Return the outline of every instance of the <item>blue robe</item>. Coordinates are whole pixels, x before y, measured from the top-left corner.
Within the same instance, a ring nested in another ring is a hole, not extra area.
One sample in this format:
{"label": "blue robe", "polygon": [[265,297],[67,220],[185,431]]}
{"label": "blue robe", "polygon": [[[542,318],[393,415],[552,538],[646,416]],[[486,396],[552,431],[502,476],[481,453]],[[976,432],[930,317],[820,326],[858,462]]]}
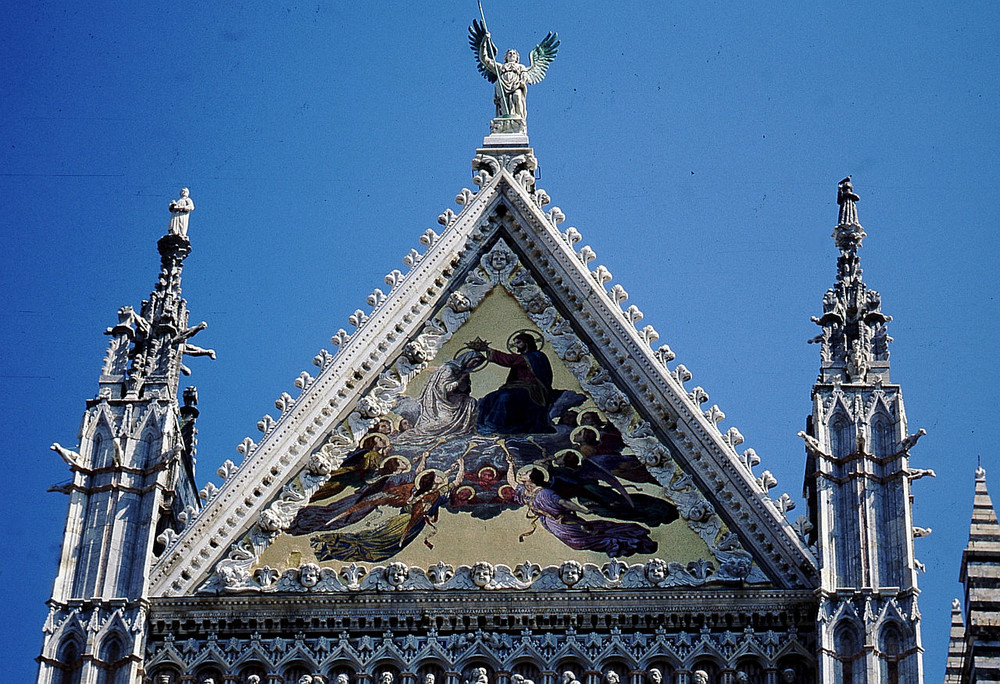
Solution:
{"label": "blue robe", "polygon": [[529,351],[521,355],[491,351],[490,360],[511,369],[506,382],[498,389],[478,401],[477,431],[481,434],[515,434],[556,432],[549,417],[549,407],[553,397],[552,382],[553,374],[548,358],[541,351]]}

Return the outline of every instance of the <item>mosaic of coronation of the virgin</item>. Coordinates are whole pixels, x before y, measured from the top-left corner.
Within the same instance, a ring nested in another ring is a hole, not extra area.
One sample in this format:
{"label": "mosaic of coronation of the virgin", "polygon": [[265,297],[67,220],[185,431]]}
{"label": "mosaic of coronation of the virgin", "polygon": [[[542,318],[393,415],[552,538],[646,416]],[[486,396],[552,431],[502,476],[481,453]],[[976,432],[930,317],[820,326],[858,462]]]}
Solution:
{"label": "mosaic of coronation of the virgin", "polygon": [[700,585],[710,582],[760,583],[768,581],[687,476],[673,463],[667,450],[508,245],[500,239],[469,273],[358,406],[319,454],[334,454],[322,478],[303,477],[305,497],[286,514],[282,532],[259,555],[254,573],[262,585],[326,585],[326,589],[543,589]]}

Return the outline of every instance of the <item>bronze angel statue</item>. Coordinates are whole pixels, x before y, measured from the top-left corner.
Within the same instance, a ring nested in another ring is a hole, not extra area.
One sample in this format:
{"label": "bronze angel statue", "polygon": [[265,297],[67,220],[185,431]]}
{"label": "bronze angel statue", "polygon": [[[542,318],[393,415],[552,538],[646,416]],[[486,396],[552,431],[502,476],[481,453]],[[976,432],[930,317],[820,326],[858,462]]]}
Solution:
{"label": "bronze angel statue", "polygon": [[542,81],[549,65],[556,56],[559,43],[558,34],[551,32],[531,51],[529,65],[525,66],[519,62],[519,53],[513,49],[506,51],[503,63],[496,60],[498,51],[484,24],[474,20],[469,30],[469,40],[471,48],[477,55],[479,72],[489,81],[495,84],[495,95],[496,117],[504,119],[517,119],[523,122],[526,118],[526,97],[527,85],[533,85]]}

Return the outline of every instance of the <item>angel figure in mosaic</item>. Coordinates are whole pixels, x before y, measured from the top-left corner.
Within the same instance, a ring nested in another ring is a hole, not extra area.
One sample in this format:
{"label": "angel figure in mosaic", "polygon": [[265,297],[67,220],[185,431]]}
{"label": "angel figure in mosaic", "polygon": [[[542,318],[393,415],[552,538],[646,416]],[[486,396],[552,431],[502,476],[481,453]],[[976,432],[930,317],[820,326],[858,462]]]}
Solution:
{"label": "angel figure in mosaic", "polygon": [[446,471],[425,467],[422,459],[413,478],[407,483],[385,488],[382,492],[368,496],[341,512],[327,524],[327,529],[338,526],[341,519],[353,525],[379,510],[382,514],[372,526],[354,531],[345,529],[333,532],[322,532],[313,536],[309,541],[319,561],[333,560],[375,562],[390,559],[430,528],[423,540],[425,546],[433,548],[432,538],[437,531],[436,524],[440,508],[449,501],[452,490],[464,477],[464,454]]}
{"label": "angel figure in mosaic", "polygon": [[521,64],[517,50],[509,49],[502,62],[497,61],[498,50],[486,28],[484,19],[483,24],[474,20],[469,30],[469,43],[477,58],[477,66],[481,74],[490,82],[495,84],[495,94],[496,118],[519,120],[523,122],[526,118],[526,98],[527,86],[537,84],[544,79],[548,66],[555,58],[559,44],[558,35],[551,32],[531,51],[528,66]]}
{"label": "angel figure in mosaic", "polygon": [[650,538],[648,529],[636,523],[586,519],[580,516],[591,514],[589,509],[568,498],[564,498],[553,488],[551,475],[542,465],[527,465],[519,470],[511,459],[508,470],[508,481],[514,489],[514,500],[527,508],[527,514],[532,523],[531,529],[519,537],[520,541],[535,532],[539,524],[569,547],[578,550],[594,550],[615,557],[654,553],[657,548],[657,543]]}

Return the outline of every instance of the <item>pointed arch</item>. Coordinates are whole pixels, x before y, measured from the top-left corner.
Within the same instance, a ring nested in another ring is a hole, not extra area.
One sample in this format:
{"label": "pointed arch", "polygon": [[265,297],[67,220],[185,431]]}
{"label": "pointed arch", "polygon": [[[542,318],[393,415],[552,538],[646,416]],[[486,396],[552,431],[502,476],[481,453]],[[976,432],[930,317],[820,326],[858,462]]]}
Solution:
{"label": "pointed arch", "polygon": [[98,671],[96,684],[128,684],[128,650],[127,645],[129,640],[117,630],[111,630],[104,637],[98,650]]}
{"label": "pointed arch", "polygon": [[55,671],[52,680],[52,684],[80,684],[81,680],[83,665],[84,642],[81,635],[73,631],[65,636],[60,642],[56,654],[57,663],[54,664]]}
{"label": "pointed arch", "polygon": [[842,620],[835,628],[833,636],[835,655],[835,667],[834,680],[835,684],[866,684],[863,655],[864,651],[863,634],[850,620]]}
{"label": "pointed arch", "polygon": [[848,411],[842,402],[838,402],[828,419],[827,424],[829,436],[831,455],[838,459],[842,459],[853,453],[856,448],[855,426]]}

